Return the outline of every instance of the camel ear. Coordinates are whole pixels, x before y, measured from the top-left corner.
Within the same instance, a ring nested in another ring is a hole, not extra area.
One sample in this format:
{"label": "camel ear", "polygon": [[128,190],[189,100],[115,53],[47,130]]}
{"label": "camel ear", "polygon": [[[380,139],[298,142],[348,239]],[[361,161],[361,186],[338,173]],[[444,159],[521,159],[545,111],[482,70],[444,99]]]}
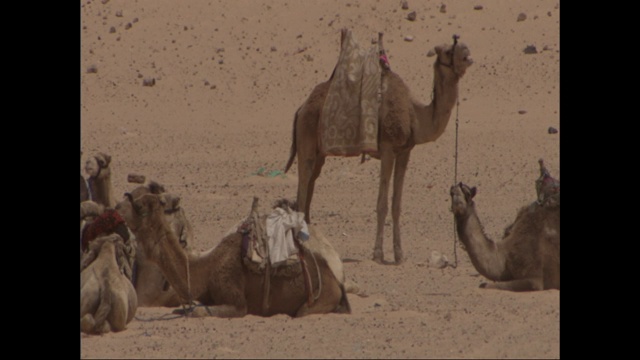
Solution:
{"label": "camel ear", "polygon": [[164,186],[155,181],[151,180],[148,185],[149,191],[153,194],[160,194],[164,192],[165,192],[165,190]]}
{"label": "camel ear", "polygon": [[475,186],[470,189],[470,199],[473,199],[475,196],[477,192],[477,190]]}
{"label": "camel ear", "polygon": [[439,57],[441,55],[443,50],[444,50],[444,45],[438,45],[434,47],[434,50]]}
{"label": "camel ear", "polygon": [[180,205],[180,200],[182,199],[178,196],[173,196],[169,199],[171,200],[170,205],[171,203],[171,208],[174,210],[178,210]]}

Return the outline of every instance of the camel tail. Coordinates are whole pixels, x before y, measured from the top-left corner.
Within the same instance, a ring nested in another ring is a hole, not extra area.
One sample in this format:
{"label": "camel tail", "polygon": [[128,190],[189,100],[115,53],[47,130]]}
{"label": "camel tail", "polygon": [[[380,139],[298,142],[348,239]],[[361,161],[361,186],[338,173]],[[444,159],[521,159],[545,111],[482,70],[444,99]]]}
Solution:
{"label": "camel tail", "polygon": [[285,173],[289,170],[295,158],[297,150],[296,131],[298,112],[301,109],[298,109],[295,114],[294,118],[292,136],[292,142],[290,152],[290,156],[284,170]]}

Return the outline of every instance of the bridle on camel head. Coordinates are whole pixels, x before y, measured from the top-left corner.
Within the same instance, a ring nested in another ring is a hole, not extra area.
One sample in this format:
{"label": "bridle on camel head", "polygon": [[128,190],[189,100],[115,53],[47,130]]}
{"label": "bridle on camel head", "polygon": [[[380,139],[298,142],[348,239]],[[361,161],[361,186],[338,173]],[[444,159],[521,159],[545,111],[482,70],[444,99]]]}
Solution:
{"label": "bridle on camel head", "polygon": [[454,42],[451,51],[451,62],[450,64],[446,64],[441,61],[439,57],[438,58],[438,64],[453,69],[451,70],[455,72],[455,50],[458,42],[459,36],[459,35],[454,34],[453,36],[453,40]]}

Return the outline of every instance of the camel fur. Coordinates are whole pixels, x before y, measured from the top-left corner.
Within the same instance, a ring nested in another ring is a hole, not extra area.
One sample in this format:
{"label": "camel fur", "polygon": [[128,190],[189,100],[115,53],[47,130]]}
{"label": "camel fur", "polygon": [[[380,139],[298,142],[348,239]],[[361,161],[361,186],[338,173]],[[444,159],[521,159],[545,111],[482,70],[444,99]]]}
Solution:
{"label": "camel fur", "polygon": [[[393,244],[395,264],[404,262],[400,232],[400,218],[403,184],[411,150],[416,145],[437,140],[444,132],[458,97],[458,82],[472,63],[468,47],[456,41],[453,45],[443,45],[434,47],[437,57],[433,65],[434,74],[433,97],[430,105],[425,105],[414,98],[404,81],[387,67],[383,65],[382,78],[382,100],[379,110],[378,150],[370,155],[381,161],[379,189],[377,204],[377,224],[373,260],[379,263],[384,263],[383,246],[383,233],[385,220],[388,212],[388,193],[392,172],[394,177],[391,212],[393,223]],[[298,158],[298,179],[297,202],[304,213],[306,222],[310,224],[310,206],[313,196],[315,183],[325,162],[325,157],[319,149],[319,121],[325,100],[331,83],[330,79],[315,87],[304,103],[299,107],[294,116],[292,140],[289,159],[285,167],[285,173],[289,170],[297,154]]]}
{"label": "camel fur", "polygon": [[[136,274],[133,282],[138,296],[139,306],[146,307],[162,306],[169,307],[175,307],[181,304],[180,298],[164,277],[161,270],[154,262],[150,261],[142,246],[138,246],[136,254]],[[145,194],[162,194],[165,202],[164,215],[172,230],[177,237],[182,248],[189,253],[193,251],[190,246],[193,242],[193,229],[185,214],[184,210],[180,205],[180,197],[166,192],[165,187],[155,181],[149,181],[148,184],[135,188],[130,194],[135,198]],[[116,205],[116,209],[125,220],[131,217],[131,202],[125,199]]]}
{"label": "camel fur", "polygon": [[451,187],[450,192],[452,201],[451,208],[454,215],[457,233],[469,256],[473,265],[479,273],[495,283],[483,283],[480,287],[516,291],[529,291],[551,289],[560,289],[560,203],[546,202],[541,204],[537,201],[520,209],[514,222],[506,228],[502,240],[494,241],[486,236],[477,213],[473,199],[477,192],[476,188],[460,183]]}
{"label": "camel fur", "polygon": [[[85,170],[89,176],[87,181],[89,185],[88,189],[91,195],[90,199],[106,207],[114,208],[115,203],[111,179],[111,170],[110,166],[111,162],[111,156],[107,154],[100,152],[87,160],[85,164]],[[81,183],[81,200],[82,198],[82,185]]]}
{"label": "camel fur", "polygon": [[238,232],[231,233],[223,238],[218,245],[211,249],[197,254],[187,254],[182,248],[163,214],[164,202],[162,195],[146,194],[135,199],[129,196],[133,208],[128,221],[149,258],[160,266],[165,276],[184,301],[195,300],[206,306],[206,315],[221,317],[241,317],[247,314],[266,316],[277,314],[286,314],[293,317],[334,312],[343,313],[351,313],[345,290],[323,257],[303,247],[303,254],[306,259],[316,258],[317,267],[312,260],[308,266],[312,287],[316,295],[321,285],[321,291],[316,301],[309,305],[302,273],[290,278],[276,276],[269,278],[270,288],[267,309],[263,308],[263,287],[265,280],[264,274],[255,273],[244,264],[241,253],[242,234]]}
{"label": "camel fur", "polygon": [[116,258],[118,253],[123,252],[124,242],[117,233],[95,239],[90,246],[92,251],[97,252],[97,258],[81,271],[80,296],[80,323],[82,332],[90,334],[102,334],[111,331],[115,332],[124,330],[126,326],[133,318],[137,309],[137,296],[132,284],[120,270]]}

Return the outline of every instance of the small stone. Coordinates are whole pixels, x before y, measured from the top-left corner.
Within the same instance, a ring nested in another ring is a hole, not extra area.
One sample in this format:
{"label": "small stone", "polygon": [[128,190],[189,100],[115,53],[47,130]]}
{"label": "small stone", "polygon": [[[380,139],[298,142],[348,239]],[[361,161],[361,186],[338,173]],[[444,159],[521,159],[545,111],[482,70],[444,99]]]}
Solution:
{"label": "small stone", "polygon": [[436,55],[435,51],[432,49],[430,49],[427,53],[427,57],[432,57]]}
{"label": "small stone", "polygon": [[220,64],[223,64],[225,62],[223,61],[225,60],[222,59],[218,60],[219,65]]}
{"label": "small stone", "polygon": [[537,54],[537,50],[535,46],[531,45],[529,45],[524,49],[524,53],[527,54]]}
{"label": "small stone", "polygon": [[528,113],[527,112],[526,110],[520,110],[519,109],[518,114],[522,114],[521,115]]}
{"label": "small stone", "polygon": [[483,6],[481,5],[476,5],[475,7],[474,5],[474,10],[483,10]]}
{"label": "small stone", "polygon": [[143,86],[148,86],[150,87],[155,85],[155,78],[146,78],[144,79],[143,80]]}
{"label": "small stone", "polygon": [[111,26],[109,32],[110,33],[115,33],[116,31],[115,27],[113,26]]}
{"label": "small stone", "polygon": [[439,11],[442,13],[446,13],[446,6],[445,4],[441,4]]}
{"label": "small stone", "polygon": [[417,15],[415,11],[413,11],[407,15],[407,19],[410,21],[415,21]]}
{"label": "small stone", "polygon": [[96,65],[90,65],[87,69],[87,73],[96,73],[98,72],[97,67]]}
{"label": "small stone", "polygon": [[437,251],[433,250],[435,251],[432,251],[429,263],[431,267],[433,267],[441,269],[445,268],[448,264],[448,259],[443,255]]}
{"label": "small stone", "polygon": [[127,23],[125,26],[125,30],[127,30],[131,28],[132,26],[132,24],[131,23]]}
{"label": "small stone", "polygon": [[517,18],[517,21],[520,22],[526,20],[526,14],[524,13],[520,13]]}
{"label": "small stone", "polygon": [[402,5],[401,6],[403,10],[407,10],[409,8],[408,3],[408,1],[404,0],[406,1],[402,1]]}
{"label": "small stone", "polygon": [[408,42],[412,42],[414,39],[414,37],[410,35],[408,35],[404,37],[404,40]]}
{"label": "small stone", "polygon": [[275,46],[271,46],[270,51],[273,52],[277,51],[277,48]]}
{"label": "small stone", "polygon": [[548,129],[548,133],[550,134],[554,134],[558,133],[558,130],[557,129],[553,127],[549,127]]}
{"label": "small stone", "polygon": [[127,180],[129,183],[133,183],[142,184],[144,183],[146,179],[144,175],[143,175],[131,173],[129,174],[128,175]]}
{"label": "small stone", "polygon": [[118,10],[117,12],[116,10],[115,16],[118,17],[122,17],[123,15],[123,14],[122,10]]}

